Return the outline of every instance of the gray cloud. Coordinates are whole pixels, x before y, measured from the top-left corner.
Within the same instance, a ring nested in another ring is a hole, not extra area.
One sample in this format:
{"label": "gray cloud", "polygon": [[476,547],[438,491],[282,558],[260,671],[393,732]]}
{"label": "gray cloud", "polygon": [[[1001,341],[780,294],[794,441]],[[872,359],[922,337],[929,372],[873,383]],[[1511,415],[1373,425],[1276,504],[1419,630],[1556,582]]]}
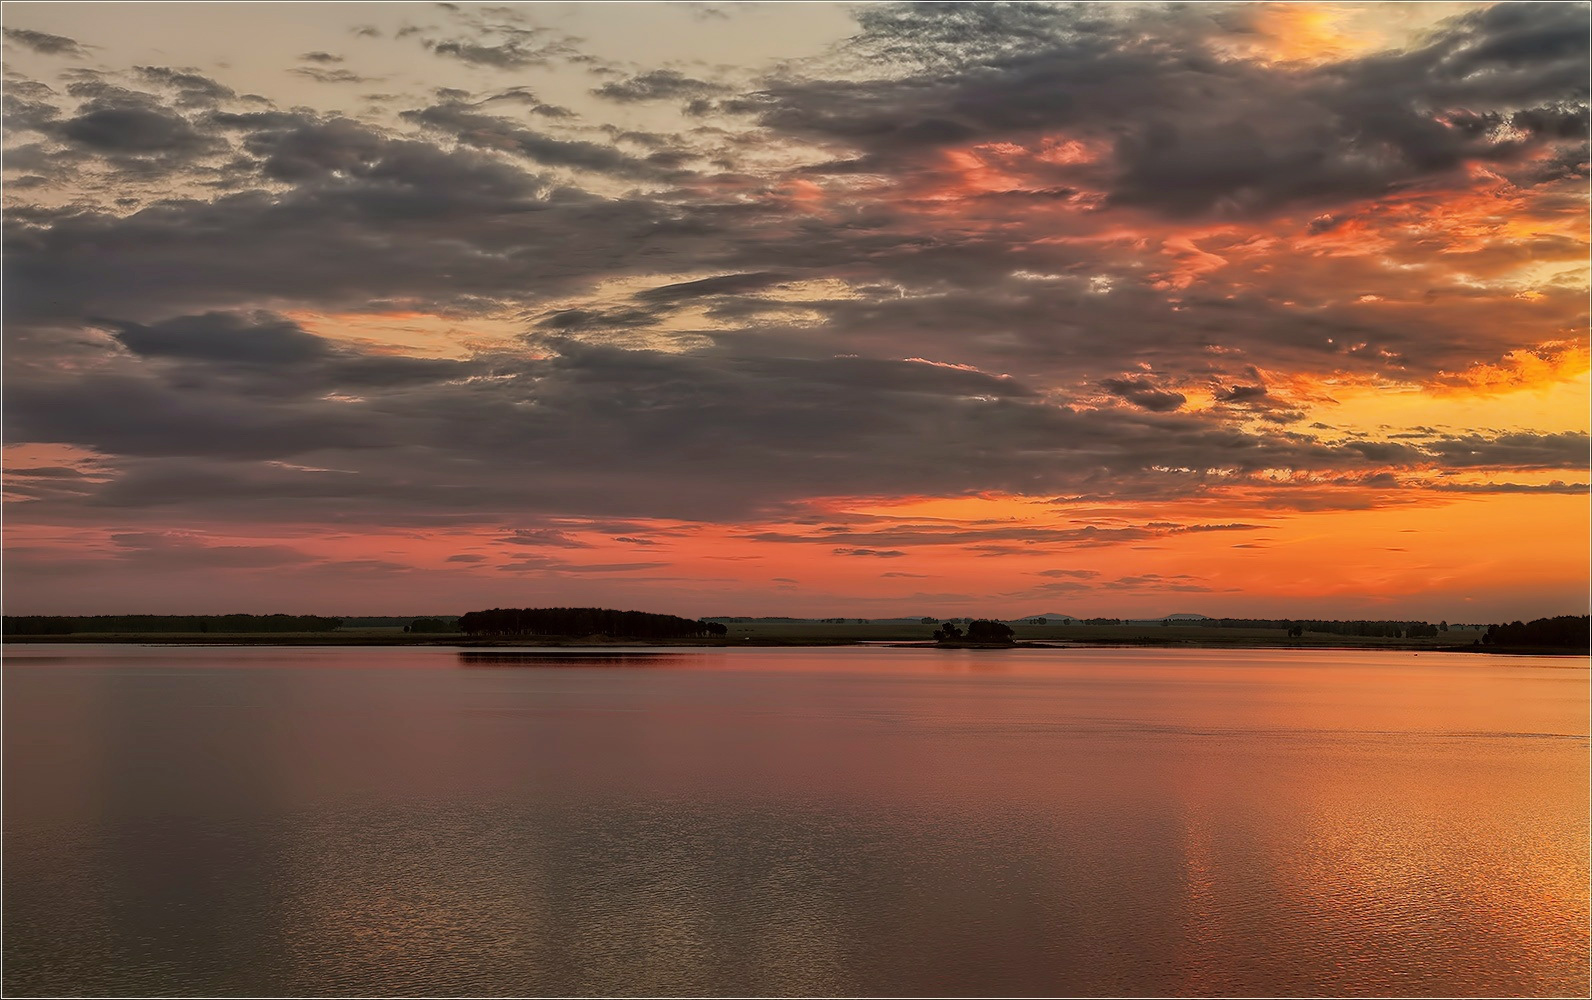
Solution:
{"label": "gray cloud", "polygon": [[635,297],[640,300],[656,303],[665,303],[710,296],[760,290],[788,280],[788,276],[775,272],[756,272],[720,276],[660,286],[637,293]]}
{"label": "gray cloud", "polygon": [[723,85],[686,76],[674,70],[658,69],[637,74],[622,80],[611,81],[590,91],[595,95],[618,102],[627,103],[657,100],[677,100],[706,97],[726,92],[729,88]]}
{"label": "gray cloud", "polygon": [[377,78],[365,76],[349,70],[339,68],[329,69],[322,66],[302,66],[292,68],[288,72],[325,84],[360,84],[374,82]]}
{"label": "gray cloud", "polygon": [[1250,215],[1295,204],[1370,197],[1460,169],[1467,162],[1511,162],[1553,140],[1546,132],[1505,138],[1484,129],[1449,128],[1432,116],[1433,109],[1488,113],[1567,108],[1572,117],[1585,115],[1587,12],[1572,5],[1496,5],[1452,21],[1419,48],[1306,70],[1225,58],[1217,46],[1247,13],[1240,7],[1184,8],[1108,5],[991,4],[959,6],[875,5],[857,12],[863,30],[850,43],[858,59],[895,61],[916,71],[864,80],[789,77],[749,96],[722,102],[725,109],[753,114],[768,129],[845,150],[831,170],[900,172],[925,151],[983,141],[1025,141],[1056,132],[1097,137],[1113,145],[1115,167],[1034,168],[1036,189],[1078,179],[1108,191],[1111,204],[1141,206],[1176,217],[1206,214]]}
{"label": "gray cloud", "polygon": [[473,105],[455,101],[441,103],[422,109],[402,112],[402,118],[450,134],[461,143],[481,148],[511,150],[543,165],[576,168],[626,175],[657,175],[660,169],[643,159],[631,156],[611,145],[580,140],[560,139],[518,124],[509,119],[476,112]]}
{"label": "gray cloud", "polygon": [[304,332],[297,324],[267,314],[251,317],[225,313],[209,313],[204,315],[179,317],[147,326],[134,323],[106,321],[116,339],[131,351],[145,357],[163,357],[257,364],[290,364],[318,359],[329,353],[324,339]]}
{"label": "gray cloud", "polygon": [[[1386,503],[1370,493],[1418,493],[1411,478],[1458,471],[1585,468],[1587,438],[1579,434],[1429,431],[1407,439],[1293,424],[1301,391],[1275,374],[1342,374],[1416,383],[1556,340],[1574,350],[1585,331],[1585,292],[1545,285],[1538,300],[1494,279],[1526,263],[1584,267],[1584,246],[1552,234],[1448,249],[1440,269],[1422,265],[1390,275],[1384,261],[1431,263],[1430,235],[1386,225],[1366,198],[1394,191],[1420,211],[1475,165],[1521,188],[1543,213],[1584,211],[1585,10],[1509,5],[1448,22],[1409,50],[1311,68],[1264,65],[1222,55],[1245,8],[867,5],[842,57],[875,60],[876,72],[833,72],[822,62],[790,63],[749,93],[690,90],[716,86],[666,71],[638,74],[597,89],[614,100],[702,100],[738,116],[697,119],[679,136],[592,123],[521,88],[441,92],[378,117],[285,110],[184,69],[148,67],[74,77],[68,92],[17,80],[9,84],[7,167],[25,172],[6,214],[7,434],[96,450],[104,476],[21,476],[73,492],[22,502],[65,518],[148,513],[326,524],[491,525],[512,545],[578,548],[570,532],[590,530],[643,546],[656,534],[650,525],[577,528],[553,514],[690,520],[768,516],[814,497],[963,496],[1005,492],[1106,501],[1207,495],[1234,485],[1279,511]],[[830,525],[747,540],[821,544],[851,556],[950,544],[993,555],[1160,540],[1181,530],[1260,531],[1257,525],[1122,524],[1045,529]],[[410,311],[466,326],[476,317],[514,324],[525,337],[457,360],[385,355],[319,336],[281,314]],[[1275,240],[1329,236],[1384,223],[1389,243],[1378,254],[1283,250],[1246,258],[1253,231],[1212,228],[1195,250],[1214,271],[1178,286],[1167,275],[1183,262],[1165,219],[1235,220],[1296,211],[1299,232],[1267,232]],[[568,41],[461,21],[431,52],[491,70],[567,58]],[[980,169],[1012,178],[1013,190],[971,193],[946,156],[985,142]],[[1556,491],[1526,484],[1439,484],[1430,493]],[[1035,156],[1047,139],[1086,139],[1090,156]],[[1262,478],[1267,469],[1311,473],[1317,485],[1289,487]],[[300,71],[345,73],[330,53],[307,53]],[[1191,413],[1185,392],[1213,388],[1223,406]],[[1359,301],[1392,285],[1413,297],[1393,306]],[[37,197],[78,175],[78,198]],[[798,199],[802,184],[848,184]],[[628,572],[539,563],[558,572]],[[1463,288],[1437,271],[1475,273]]]}
{"label": "gray cloud", "polygon": [[72,38],[28,29],[5,27],[3,31],[5,39],[12,41],[36,52],[47,55],[62,55],[82,58],[88,54],[84,47]]}
{"label": "gray cloud", "polygon": [[148,84],[173,89],[176,93],[177,106],[183,108],[211,107],[237,96],[233,90],[194,70],[183,70],[166,67],[142,66],[135,68],[135,72],[142,81]]}
{"label": "gray cloud", "polygon": [[1187,401],[1187,397],[1180,393],[1160,388],[1150,380],[1142,378],[1114,378],[1101,380],[1100,386],[1110,393],[1144,409],[1154,412],[1166,412],[1178,409]]}
{"label": "gray cloud", "polygon": [[572,537],[566,532],[553,529],[517,529],[511,535],[501,538],[500,541],[515,545],[539,547],[574,548],[592,548],[590,544]]}

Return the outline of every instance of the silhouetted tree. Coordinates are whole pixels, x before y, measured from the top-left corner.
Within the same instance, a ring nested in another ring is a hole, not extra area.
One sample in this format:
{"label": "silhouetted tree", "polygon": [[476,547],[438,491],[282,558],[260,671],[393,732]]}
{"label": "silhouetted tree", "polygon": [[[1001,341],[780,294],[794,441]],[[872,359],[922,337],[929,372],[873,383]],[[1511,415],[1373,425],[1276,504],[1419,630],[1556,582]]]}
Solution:
{"label": "silhouetted tree", "polygon": [[459,618],[458,629],[471,634],[571,636],[597,635],[611,637],[644,638],[683,638],[727,633],[726,626],[668,615],[594,608],[544,608],[540,609],[495,609],[469,612]]}
{"label": "silhouetted tree", "polygon": [[1589,616],[1561,616],[1534,620],[1529,623],[1517,621],[1504,625],[1491,624],[1482,638],[1483,643],[1502,646],[1567,648],[1586,650],[1589,646]]}
{"label": "silhouetted tree", "polygon": [[1001,622],[989,620],[976,620],[969,623],[967,634],[967,638],[972,641],[985,642],[1010,642],[1015,634],[1010,627]]}

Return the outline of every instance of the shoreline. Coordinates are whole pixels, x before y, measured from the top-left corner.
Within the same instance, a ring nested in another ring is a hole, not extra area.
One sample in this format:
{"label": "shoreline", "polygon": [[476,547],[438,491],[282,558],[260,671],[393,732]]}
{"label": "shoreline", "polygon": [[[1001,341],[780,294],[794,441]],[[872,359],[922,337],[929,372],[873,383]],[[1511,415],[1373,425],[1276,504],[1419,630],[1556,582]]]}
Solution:
{"label": "shoreline", "polygon": [[1275,641],[1223,637],[1162,639],[1142,637],[1021,640],[1011,643],[951,643],[913,637],[868,640],[842,637],[802,636],[770,636],[676,639],[629,639],[598,637],[470,637],[453,634],[407,634],[387,635],[319,633],[250,633],[246,634],[172,633],[75,633],[59,635],[4,635],[3,646],[31,645],[121,644],[179,646],[374,647],[442,647],[467,650],[518,647],[598,649],[619,647],[712,648],[875,647],[962,650],[1144,648],[1224,649],[1363,650],[1504,655],[1588,657],[1587,649],[1477,645],[1429,645],[1396,640],[1384,643],[1354,643]]}

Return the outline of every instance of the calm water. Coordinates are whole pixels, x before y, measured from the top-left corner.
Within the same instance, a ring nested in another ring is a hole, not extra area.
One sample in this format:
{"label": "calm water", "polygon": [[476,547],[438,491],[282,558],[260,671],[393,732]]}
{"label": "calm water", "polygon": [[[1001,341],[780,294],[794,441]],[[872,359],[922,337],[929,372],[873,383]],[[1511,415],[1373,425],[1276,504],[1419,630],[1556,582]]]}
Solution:
{"label": "calm water", "polygon": [[449,650],[8,646],[4,674],[4,986],[6,993],[1391,994],[1585,995],[1588,985],[1588,674],[1586,660],[1327,651],[759,649],[559,665],[465,662]]}

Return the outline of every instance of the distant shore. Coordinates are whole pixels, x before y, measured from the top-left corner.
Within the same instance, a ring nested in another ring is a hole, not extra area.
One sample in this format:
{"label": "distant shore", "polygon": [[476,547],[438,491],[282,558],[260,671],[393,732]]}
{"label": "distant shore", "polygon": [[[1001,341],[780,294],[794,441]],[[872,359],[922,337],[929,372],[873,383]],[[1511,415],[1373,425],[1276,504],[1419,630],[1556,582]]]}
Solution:
{"label": "distant shore", "polygon": [[1512,647],[1391,639],[1355,639],[1323,634],[1292,638],[1271,635],[1187,634],[1196,630],[1177,630],[1182,634],[1164,635],[1141,629],[1111,629],[1119,634],[1021,636],[1015,643],[942,642],[926,637],[904,635],[862,638],[844,635],[802,634],[733,635],[720,638],[644,639],[539,636],[487,637],[453,633],[405,633],[394,630],[358,630],[306,633],[75,633],[60,635],[5,635],[3,644],[112,644],[246,646],[444,647],[449,648],[567,647],[572,648],[639,647],[713,648],[880,646],[898,648],[985,649],[1048,649],[1126,647],[1241,649],[1369,649],[1502,655],[1588,656],[1586,649],[1550,647]]}

